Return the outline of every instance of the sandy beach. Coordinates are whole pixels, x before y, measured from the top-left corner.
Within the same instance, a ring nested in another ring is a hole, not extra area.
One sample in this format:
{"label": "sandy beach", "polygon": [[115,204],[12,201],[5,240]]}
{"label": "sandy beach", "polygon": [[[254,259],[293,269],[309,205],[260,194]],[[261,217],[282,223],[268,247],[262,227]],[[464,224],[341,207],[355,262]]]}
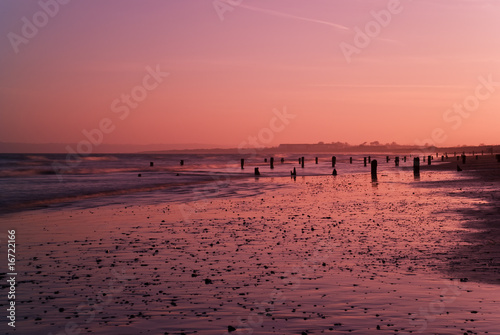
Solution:
{"label": "sandy beach", "polygon": [[[204,198],[199,193],[193,201],[153,205],[110,205],[84,209],[68,208],[34,210],[1,216],[2,226],[17,230],[17,329],[8,334],[294,334],[411,334],[500,334],[500,319],[498,315],[500,272],[496,199],[498,195],[498,172],[471,171],[423,170],[417,181],[409,171],[380,174],[376,183],[368,175],[308,176],[252,179],[266,192],[251,196]],[[285,185],[277,188],[269,187],[276,184]]]}

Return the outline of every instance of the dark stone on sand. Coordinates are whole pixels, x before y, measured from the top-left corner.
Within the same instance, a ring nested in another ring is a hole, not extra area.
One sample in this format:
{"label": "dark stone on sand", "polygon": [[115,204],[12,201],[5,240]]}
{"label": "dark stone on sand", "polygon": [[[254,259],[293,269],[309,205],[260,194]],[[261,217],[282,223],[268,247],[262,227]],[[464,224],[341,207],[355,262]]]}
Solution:
{"label": "dark stone on sand", "polygon": [[228,327],[228,332],[231,332],[236,331],[236,328],[230,325]]}
{"label": "dark stone on sand", "polygon": [[207,279],[204,280],[205,284],[208,284],[206,285],[211,284],[213,283],[212,280],[207,278]]}

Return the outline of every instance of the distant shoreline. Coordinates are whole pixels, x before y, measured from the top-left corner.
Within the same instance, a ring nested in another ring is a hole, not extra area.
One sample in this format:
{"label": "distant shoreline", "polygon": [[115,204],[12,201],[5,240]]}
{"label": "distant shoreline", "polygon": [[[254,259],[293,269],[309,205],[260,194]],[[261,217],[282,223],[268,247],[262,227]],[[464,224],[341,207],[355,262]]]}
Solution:
{"label": "distant shoreline", "polygon": [[[267,147],[259,148],[248,146],[240,149],[236,148],[230,148],[210,147],[210,145],[188,148],[168,148],[170,145],[114,145],[104,144],[95,147],[93,151],[90,155],[95,154],[254,154],[273,154],[288,153],[307,154],[311,153],[326,154],[361,154],[365,153],[404,154],[418,153],[422,155],[433,155],[437,153],[460,154],[464,152],[467,154],[495,154],[500,153],[500,145],[453,146],[449,147],[440,147],[432,146],[426,147],[394,144],[388,145],[351,145],[344,143],[326,143],[322,144],[281,144],[276,147]],[[0,154],[65,154],[69,152],[64,149],[70,144],[57,143],[49,144],[38,144],[10,143],[0,142]]]}

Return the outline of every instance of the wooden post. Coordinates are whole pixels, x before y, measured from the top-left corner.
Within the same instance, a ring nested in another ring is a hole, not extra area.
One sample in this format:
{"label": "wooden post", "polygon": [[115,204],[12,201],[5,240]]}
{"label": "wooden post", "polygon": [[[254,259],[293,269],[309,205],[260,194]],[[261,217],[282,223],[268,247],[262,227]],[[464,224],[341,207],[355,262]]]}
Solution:
{"label": "wooden post", "polygon": [[389,156],[386,156],[386,162],[388,163],[390,159]]}
{"label": "wooden post", "polygon": [[500,164],[500,154],[497,154],[496,156],[497,162],[499,162]]}
{"label": "wooden post", "polygon": [[268,161],[267,158],[266,159],[265,157],[264,162],[268,163],[266,162]]}
{"label": "wooden post", "polygon": [[398,155],[396,158],[395,156],[395,166],[398,167],[399,166],[399,162],[400,160]]}
{"label": "wooden post", "polygon": [[352,164],[353,159],[354,158],[350,157],[350,164]]}
{"label": "wooden post", "polygon": [[184,160],[181,160],[180,163],[181,166],[185,165],[184,164]]}
{"label": "wooden post", "polygon": [[428,165],[431,165],[431,162],[432,158],[429,154],[428,159]]}
{"label": "wooden post", "polygon": [[337,170],[335,169],[333,169],[332,175],[335,176],[337,175]]}
{"label": "wooden post", "polygon": [[465,164],[466,162],[466,155],[464,154],[462,154],[462,163]]}
{"label": "wooden post", "polygon": [[150,162],[150,167],[153,167],[154,166],[154,162]]}
{"label": "wooden post", "polygon": [[407,157],[405,155],[403,158],[404,163],[405,162],[407,161]]}
{"label": "wooden post", "polygon": [[332,167],[335,167],[336,163],[336,156],[332,156]]}
{"label": "wooden post", "polygon": [[442,156],[441,157],[441,161],[444,161],[444,158],[446,157]]}
{"label": "wooden post", "polygon": [[301,167],[304,168],[304,160],[305,160],[303,156],[301,159]]}
{"label": "wooden post", "polygon": [[270,159],[270,168],[273,169],[274,169],[274,159],[272,156]]}
{"label": "wooden post", "polygon": [[420,161],[419,157],[415,157],[414,160],[413,168],[414,174],[414,176],[419,176],[420,172]]}
{"label": "wooden post", "polygon": [[318,157],[316,157],[315,160],[315,164],[318,164]]}
{"label": "wooden post", "polygon": [[302,161],[302,158],[300,156],[298,161],[300,165]]}
{"label": "wooden post", "polygon": [[241,162],[241,169],[244,169],[244,161],[245,161],[242,157]]}
{"label": "wooden post", "polygon": [[425,156],[423,156],[423,161],[425,164]]}
{"label": "wooden post", "polygon": [[296,169],[294,166],[293,171],[291,171],[291,175],[294,176],[296,176]]}
{"label": "wooden post", "polygon": [[258,166],[257,168],[256,166],[254,172],[255,176],[259,176],[260,174]]}
{"label": "wooden post", "polygon": [[364,157],[364,165],[366,168],[367,164],[367,157]]}
{"label": "wooden post", "polygon": [[283,158],[281,158],[281,163],[284,163],[285,161],[285,159]]}
{"label": "wooden post", "polygon": [[371,176],[373,181],[377,180],[377,160],[373,159],[375,160],[371,161]]}
{"label": "wooden post", "polygon": [[368,156],[368,163],[371,163],[371,156]]}

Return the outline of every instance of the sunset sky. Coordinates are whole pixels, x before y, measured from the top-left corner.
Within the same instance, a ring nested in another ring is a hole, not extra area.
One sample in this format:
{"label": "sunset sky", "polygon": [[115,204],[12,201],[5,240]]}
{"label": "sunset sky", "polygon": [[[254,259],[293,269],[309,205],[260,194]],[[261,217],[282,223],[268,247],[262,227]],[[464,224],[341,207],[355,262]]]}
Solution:
{"label": "sunset sky", "polygon": [[[0,142],[75,143],[85,139],[84,130],[90,131],[107,122],[103,142],[109,144],[207,143],[215,145],[236,147],[253,136],[261,139],[259,145],[271,146],[286,143],[348,142],[352,144],[374,141],[412,144],[433,139],[438,146],[489,144],[500,144],[500,0],[235,0],[223,1],[201,0],[181,0],[19,1],[0,0]],[[282,124],[276,122],[276,110],[293,116]],[[128,107],[123,97],[132,95]],[[149,74],[155,70],[161,71],[155,78]]]}

